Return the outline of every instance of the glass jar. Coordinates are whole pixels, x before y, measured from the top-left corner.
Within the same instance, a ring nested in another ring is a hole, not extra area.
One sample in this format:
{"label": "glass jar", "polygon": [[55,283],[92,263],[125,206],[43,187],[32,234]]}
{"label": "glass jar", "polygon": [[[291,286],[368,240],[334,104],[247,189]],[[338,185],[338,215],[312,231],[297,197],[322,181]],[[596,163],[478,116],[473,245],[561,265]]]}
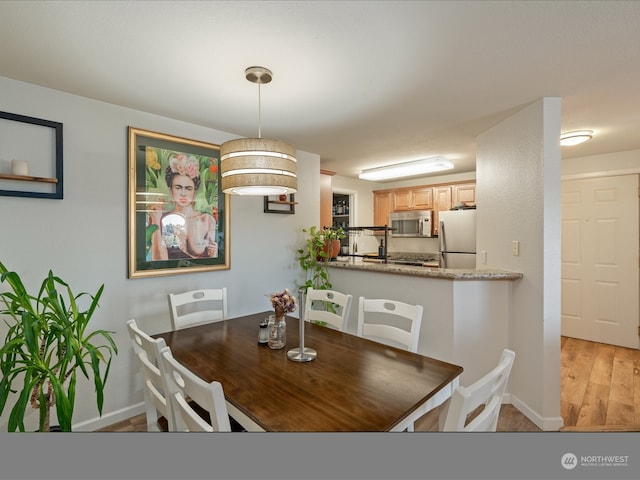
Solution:
{"label": "glass jar", "polygon": [[285,316],[277,317],[274,315],[269,315],[268,327],[269,335],[268,344],[269,348],[274,349],[280,349],[284,347],[286,343],[286,325]]}

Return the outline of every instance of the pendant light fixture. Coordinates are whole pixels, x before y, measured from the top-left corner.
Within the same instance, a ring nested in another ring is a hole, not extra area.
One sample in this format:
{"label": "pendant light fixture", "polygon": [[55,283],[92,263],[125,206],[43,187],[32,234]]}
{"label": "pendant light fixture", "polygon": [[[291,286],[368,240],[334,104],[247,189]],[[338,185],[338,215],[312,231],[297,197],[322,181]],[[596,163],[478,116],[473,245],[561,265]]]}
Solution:
{"label": "pendant light fixture", "polygon": [[261,138],[261,120],[260,85],[268,83],[272,80],[272,72],[264,67],[253,66],[245,69],[245,76],[248,81],[258,84],[258,138],[245,138],[233,140],[223,143],[220,148],[220,161],[223,192],[240,195],[257,195],[261,196],[287,194],[297,192],[296,159],[296,151],[294,147],[282,141],[265,139]]}

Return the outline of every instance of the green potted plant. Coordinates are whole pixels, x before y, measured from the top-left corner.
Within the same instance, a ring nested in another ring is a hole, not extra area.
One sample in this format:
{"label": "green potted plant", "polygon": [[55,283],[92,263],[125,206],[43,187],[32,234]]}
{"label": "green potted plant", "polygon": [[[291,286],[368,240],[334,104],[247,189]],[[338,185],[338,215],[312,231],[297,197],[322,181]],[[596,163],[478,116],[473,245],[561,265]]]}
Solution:
{"label": "green potted plant", "polygon": [[[302,269],[306,275],[305,283],[300,287],[306,293],[309,288],[317,290],[330,290],[332,286],[329,276],[329,262],[333,255],[337,256],[340,249],[340,240],[346,237],[343,228],[330,228],[326,227],[322,229],[312,226],[301,230],[307,235],[304,248],[298,249],[298,261]],[[335,313],[336,309],[335,304],[324,302],[323,308]],[[322,325],[325,322],[315,322]]]}
{"label": "green potted plant", "polygon": [[[301,230],[307,234],[304,248],[297,249],[299,265],[305,271],[306,277],[305,283],[300,288],[306,293],[308,288],[328,290],[332,288],[328,265],[334,250],[330,250],[329,244],[334,245],[337,241],[337,250],[335,256],[339,252],[340,244],[340,240],[346,236],[342,228],[334,229],[329,228],[319,229],[313,225],[310,228]],[[323,308],[335,313],[335,305],[327,302],[323,302]],[[325,322],[314,322],[322,325]]]}
{"label": "green potted plant", "polygon": [[329,245],[337,242],[339,253],[340,239],[344,238],[345,234],[342,228],[334,229],[328,228],[320,229],[314,226],[307,228],[302,230],[307,236],[304,248],[297,249],[299,264],[306,274],[306,280],[302,288],[306,291],[310,287],[316,289],[329,289],[332,287],[329,276],[328,263],[332,258],[334,246],[331,251]]}
{"label": "green potted plant", "polygon": [[305,283],[302,286],[305,292],[309,287],[319,289],[327,289],[331,287],[326,262],[328,259],[328,255],[324,249],[324,240],[323,231],[314,226],[307,229],[302,229],[303,232],[307,234],[304,247],[297,250],[299,264],[305,273],[306,277]]}
{"label": "green potted plant", "polygon": [[[10,395],[14,398],[8,421],[8,431],[25,431],[24,420],[28,404],[39,411],[39,431],[49,431],[50,409],[55,406],[60,431],[71,431],[75,400],[77,376],[79,372],[88,379],[92,373],[98,411],[102,414],[104,388],[111,363],[112,355],[117,354],[117,348],[109,332],[102,330],[88,331],[87,327],[98,305],[105,285],[100,287],[94,296],[85,292],[75,295],[69,285],[50,271],[42,282],[37,295],[30,294],[26,289],[18,273],[9,270],[0,262],[0,283],[8,283],[9,290],[0,292],[0,314],[8,328],[3,344],[0,348],[0,415],[6,409]],[[80,303],[84,303],[85,297],[89,304],[87,308],[81,308]],[[101,372],[101,363],[106,367]]]}

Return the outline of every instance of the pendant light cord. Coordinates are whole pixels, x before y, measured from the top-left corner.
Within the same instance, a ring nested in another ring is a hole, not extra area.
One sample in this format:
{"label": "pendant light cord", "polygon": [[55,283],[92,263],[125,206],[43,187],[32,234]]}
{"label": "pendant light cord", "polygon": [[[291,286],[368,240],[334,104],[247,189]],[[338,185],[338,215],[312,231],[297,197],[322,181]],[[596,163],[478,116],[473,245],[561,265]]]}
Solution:
{"label": "pendant light cord", "polygon": [[261,85],[262,84],[258,83],[258,107],[259,105],[258,112],[258,138],[261,138]]}

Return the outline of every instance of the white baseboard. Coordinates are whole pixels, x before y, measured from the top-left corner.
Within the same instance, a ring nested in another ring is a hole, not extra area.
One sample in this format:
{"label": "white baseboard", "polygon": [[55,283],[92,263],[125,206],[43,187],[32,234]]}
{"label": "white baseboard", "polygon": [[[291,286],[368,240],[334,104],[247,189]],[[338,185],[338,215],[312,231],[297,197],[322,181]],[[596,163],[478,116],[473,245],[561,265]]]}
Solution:
{"label": "white baseboard", "polygon": [[513,395],[510,395],[511,399],[511,404],[524,415],[543,431],[558,431],[563,427],[564,423],[562,417],[549,417],[547,418],[543,417],[537,412]]}
{"label": "white baseboard", "polygon": [[72,431],[77,432],[92,432],[135,416],[145,412],[145,406],[143,401],[141,403],[130,406],[104,415],[100,417],[96,417],[92,419],[81,422],[72,426]]}
{"label": "white baseboard", "polygon": [[[144,402],[141,403],[124,408],[108,414],[73,425],[72,429],[75,433],[81,431],[88,432],[92,432],[135,416],[145,412]],[[556,417],[544,418],[526,404],[510,393],[506,393],[502,403],[511,404],[543,431],[559,431],[564,425],[562,417]]]}

